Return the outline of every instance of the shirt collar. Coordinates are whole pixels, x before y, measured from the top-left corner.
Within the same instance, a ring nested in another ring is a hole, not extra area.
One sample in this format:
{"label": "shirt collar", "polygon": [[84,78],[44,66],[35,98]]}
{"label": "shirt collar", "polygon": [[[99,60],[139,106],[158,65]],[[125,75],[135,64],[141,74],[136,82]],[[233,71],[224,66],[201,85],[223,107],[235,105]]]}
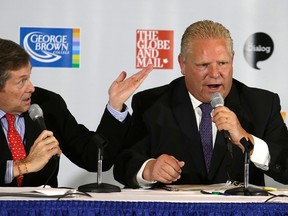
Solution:
{"label": "shirt collar", "polygon": [[200,104],[201,106],[202,102],[198,100],[188,91],[190,99],[191,99],[192,105],[194,110],[199,107]]}
{"label": "shirt collar", "polygon": [[[6,112],[4,112],[4,111],[0,109],[0,119],[1,119],[5,116]],[[18,117],[19,116],[20,117],[24,115],[22,114],[18,114],[14,116]]]}

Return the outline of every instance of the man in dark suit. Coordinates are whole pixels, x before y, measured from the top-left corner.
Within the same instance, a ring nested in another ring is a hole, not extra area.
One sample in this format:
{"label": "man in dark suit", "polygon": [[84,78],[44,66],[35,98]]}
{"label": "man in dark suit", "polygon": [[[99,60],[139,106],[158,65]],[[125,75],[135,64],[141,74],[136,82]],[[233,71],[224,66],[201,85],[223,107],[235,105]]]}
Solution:
{"label": "man in dark suit", "polygon": [[[280,101],[277,94],[264,90],[249,87],[232,78],[233,72],[233,61],[234,55],[232,39],[228,30],[220,24],[212,21],[204,20],[195,23],[189,26],[183,35],[181,45],[181,52],[178,59],[183,76],[174,80],[170,84],[137,93],[132,100],[133,115],[131,120],[132,126],[126,141],[127,146],[117,158],[114,167],[114,175],[116,180],[128,187],[152,187],[161,184],[205,184],[224,183],[228,180],[243,182],[244,176],[244,147],[240,141],[243,137],[248,143],[250,141],[254,148],[250,153],[251,157],[249,182],[258,185],[264,185],[264,172],[281,183],[288,183],[286,158],[288,142],[288,132],[280,113]],[[211,95],[218,91],[225,100],[224,106],[220,106],[211,111],[212,131],[211,136],[212,154],[211,163],[207,166],[207,160],[203,148],[199,129],[202,119],[202,111],[201,104],[209,105]],[[228,151],[227,142],[223,134],[223,130],[228,131],[232,152]]]}
{"label": "man in dark suit", "polygon": [[[130,124],[130,117],[125,102],[144,80],[152,69],[151,65],[141,71],[126,79],[126,72],[122,72],[116,80],[111,85],[109,91],[109,101],[96,132],[88,130],[85,126],[78,123],[68,109],[65,102],[61,96],[55,93],[38,87],[34,87],[30,80],[31,70],[30,58],[26,51],[19,45],[9,40],[0,39],[0,116],[1,120],[0,141],[0,186],[32,186],[49,185],[56,188],[58,184],[57,179],[59,161],[59,157],[62,152],[73,162],[80,167],[89,171],[97,171],[98,144],[95,138],[98,134],[109,143],[104,149],[103,171],[107,171],[114,164],[114,159],[122,147],[122,139],[126,134]],[[23,157],[19,158],[18,153],[12,153],[12,142],[9,133],[11,127],[8,121],[7,114],[12,114],[15,118],[14,124],[20,138],[21,145],[25,148]],[[43,111],[47,130],[44,130],[31,119],[27,112],[32,102],[39,105]],[[21,178],[21,183],[17,182]]]}

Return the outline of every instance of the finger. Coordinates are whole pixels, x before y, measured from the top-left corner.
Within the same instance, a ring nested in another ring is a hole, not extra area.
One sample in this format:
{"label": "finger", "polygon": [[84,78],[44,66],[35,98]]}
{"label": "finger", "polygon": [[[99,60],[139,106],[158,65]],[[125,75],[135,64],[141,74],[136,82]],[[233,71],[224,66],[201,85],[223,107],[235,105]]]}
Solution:
{"label": "finger", "polygon": [[178,161],[179,166],[182,168],[185,164],[185,162],[183,161]]}
{"label": "finger", "polygon": [[172,182],[176,182],[170,179],[165,178],[161,176],[160,175],[158,180],[157,178],[157,181],[165,184],[171,184]]}
{"label": "finger", "polygon": [[155,179],[157,179],[157,181],[160,181],[164,183],[170,183],[176,181],[180,178],[180,174],[173,169],[172,167],[166,166],[167,167],[163,166],[155,172],[156,176]]}
{"label": "finger", "polygon": [[41,132],[41,133],[35,141],[37,143],[43,140],[44,140],[48,137],[53,136],[53,132],[51,131],[45,130]]}
{"label": "finger", "polygon": [[121,82],[126,78],[127,74],[125,71],[122,71],[115,81],[115,82],[119,83],[117,82]]}
{"label": "finger", "polygon": [[60,156],[60,155],[62,152],[59,146],[59,143],[55,137],[51,138],[48,138],[42,142],[46,142],[44,143],[43,143],[45,147],[47,153],[48,152],[50,156],[56,155]]}
{"label": "finger", "polygon": [[145,68],[133,75],[133,79],[137,80],[135,81],[143,82],[148,75],[153,69],[153,65],[151,64],[145,67]]}
{"label": "finger", "polygon": [[175,181],[180,178],[180,175],[182,171],[180,167],[177,162],[173,159],[173,162],[165,161],[162,163],[161,164],[159,163],[156,167],[157,172],[159,176],[160,176],[167,181]]}
{"label": "finger", "polygon": [[164,162],[168,164],[168,166],[172,167],[175,171],[176,172],[181,173],[181,167],[185,166],[184,165],[184,162],[182,161],[177,160],[174,156],[168,156],[172,159],[170,160],[165,160]]}
{"label": "finger", "polygon": [[172,158],[176,160],[179,166],[179,167],[183,167],[185,164],[185,162],[184,161],[180,161],[173,156],[171,156]]}
{"label": "finger", "polygon": [[62,151],[59,146],[57,146],[52,148],[48,151],[52,156],[56,155],[60,156],[62,152]]}
{"label": "finger", "polygon": [[43,144],[47,146],[47,147],[51,149],[54,148],[58,147],[59,145],[58,141],[53,137],[54,138],[50,138],[50,137],[42,141],[45,142]]}

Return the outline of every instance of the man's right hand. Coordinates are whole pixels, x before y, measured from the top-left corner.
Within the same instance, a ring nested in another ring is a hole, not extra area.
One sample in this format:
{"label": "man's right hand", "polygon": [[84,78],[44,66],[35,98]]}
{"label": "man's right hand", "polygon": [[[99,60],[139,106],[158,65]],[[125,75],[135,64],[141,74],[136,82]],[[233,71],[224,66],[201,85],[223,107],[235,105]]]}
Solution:
{"label": "man's right hand", "polygon": [[29,153],[25,160],[26,165],[29,172],[36,172],[42,169],[48,162],[51,158],[52,156],[56,155],[60,156],[62,152],[59,146],[59,144],[58,140],[54,137],[53,132],[46,130],[44,130],[38,137],[31,148]]}
{"label": "man's right hand", "polygon": [[182,172],[181,168],[183,167],[185,163],[183,161],[179,161],[175,158],[172,156],[165,154],[163,154],[154,160],[150,160],[146,165],[143,172],[143,179],[147,181],[156,181],[161,182],[165,184],[169,184],[178,180],[181,176],[181,172]]}

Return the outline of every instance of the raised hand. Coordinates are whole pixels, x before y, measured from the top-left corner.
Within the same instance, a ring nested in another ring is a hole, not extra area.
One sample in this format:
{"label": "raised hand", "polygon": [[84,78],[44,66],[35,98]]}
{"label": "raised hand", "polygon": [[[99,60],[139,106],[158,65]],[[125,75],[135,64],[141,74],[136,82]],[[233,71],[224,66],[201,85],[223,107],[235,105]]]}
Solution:
{"label": "raised hand", "polygon": [[123,105],[141,84],[146,78],[151,71],[153,70],[153,66],[152,65],[148,65],[148,66],[126,79],[125,79],[127,75],[125,71],[121,72],[121,73],[118,77],[111,85],[108,92],[109,94],[109,104],[116,110],[121,111],[123,107]]}

